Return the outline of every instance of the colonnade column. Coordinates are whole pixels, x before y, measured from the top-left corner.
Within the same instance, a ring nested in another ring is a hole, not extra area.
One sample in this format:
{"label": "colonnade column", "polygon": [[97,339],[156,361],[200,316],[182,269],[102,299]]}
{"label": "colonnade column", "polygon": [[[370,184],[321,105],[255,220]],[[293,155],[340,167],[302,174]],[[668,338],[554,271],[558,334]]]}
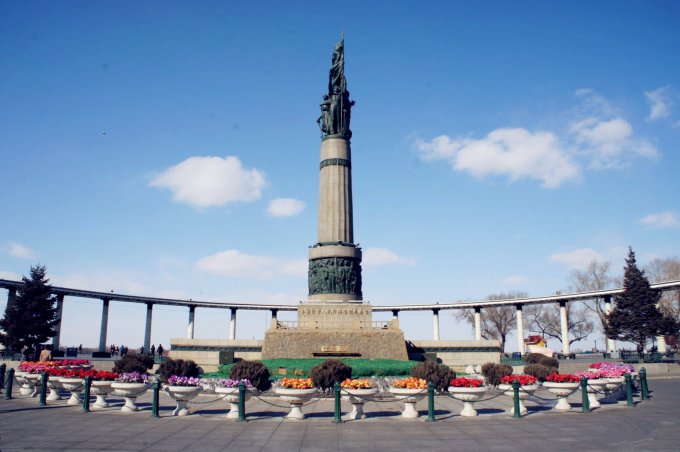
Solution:
{"label": "colonnade column", "polygon": [[153,303],[147,301],[146,322],[145,330],[144,345],[144,349],[145,353],[150,353],[151,339],[152,315],[153,307]]}
{"label": "colonnade column", "polygon": [[15,302],[16,298],[17,289],[15,288],[8,288],[8,299],[6,307],[6,311]]}
{"label": "colonnade column", "polygon": [[[607,353],[611,353],[616,351],[616,341],[607,337],[606,339],[607,349]],[[611,296],[605,296],[605,314],[608,315],[612,312],[612,307]]]}
{"label": "colonnade column", "polygon": [[522,310],[523,306],[522,304],[516,304],[516,324],[517,334],[518,348],[519,352],[523,355],[525,354],[524,331]]}
{"label": "colonnade column", "polygon": [[194,339],[194,328],[195,310],[195,306],[189,306],[189,312],[188,329],[188,333],[187,337],[190,339]]}
{"label": "colonnade column", "polygon": [[570,354],[569,331],[568,320],[567,301],[564,300],[559,302],[560,308],[561,333],[562,347],[562,352],[565,356]]}
{"label": "colonnade column", "polygon": [[439,341],[440,339],[439,317],[439,309],[435,308],[436,309],[432,309],[433,315],[433,336],[434,340]]}
{"label": "colonnade column", "polygon": [[278,319],[277,317],[278,313],[278,309],[270,309],[271,315],[271,319],[269,324],[269,328],[272,329],[276,329],[278,325]]}
{"label": "colonnade column", "polygon": [[52,350],[59,350],[60,344],[60,337],[63,308],[64,295],[62,294],[57,295],[56,315],[55,334],[52,339]]}
{"label": "colonnade column", "polygon": [[108,323],[108,319],[109,305],[110,299],[106,298],[102,298],[103,305],[102,306],[102,311],[100,333],[98,352],[105,352],[106,350],[107,335]]}
{"label": "colonnade column", "polygon": [[236,336],[236,313],[237,309],[235,308],[230,308],[230,322],[229,339],[231,340],[235,340]]}
{"label": "colonnade column", "polygon": [[475,340],[479,340],[478,341],[482,340],[481,319],[481,307],[475,307],[474,310],[474,316],[475,336]]}

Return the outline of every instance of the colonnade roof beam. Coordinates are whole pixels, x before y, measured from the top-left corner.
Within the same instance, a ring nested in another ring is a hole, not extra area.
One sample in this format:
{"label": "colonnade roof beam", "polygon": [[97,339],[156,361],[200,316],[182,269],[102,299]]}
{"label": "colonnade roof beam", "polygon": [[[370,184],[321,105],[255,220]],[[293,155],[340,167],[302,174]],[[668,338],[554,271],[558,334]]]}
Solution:
{"label": "colonnade roof beam", "polygon": [[[623,292],[622,288],[567,294],[556,294],[548,296],[517,299],[495,300],[487,300],[463,302],[427,304],[399,305],[381,306],[373,305],[372,310],[376,312],[405,311],[419,311],[451,309],[467,309],[511,305],[523,305],[578,301],[616,296]],[[281,305],[267,304],[201,301],[190,299],[177,299],[149,297],[121,294],[113,292],[100,292],[52,286],[51,290],[54,295],[70,296],[84,298],[107,299],[111,301],[117,301],[139,303],[150,303],[164,305],[221,309],[266,310],[289,311],[297,311],[297,305]],[[680,290],[680,280],[674,280],[655,284],[651,284],[651,288],[662,290]],[[19,289],[24,282],[0,279],[0,288],[11,289]]]}

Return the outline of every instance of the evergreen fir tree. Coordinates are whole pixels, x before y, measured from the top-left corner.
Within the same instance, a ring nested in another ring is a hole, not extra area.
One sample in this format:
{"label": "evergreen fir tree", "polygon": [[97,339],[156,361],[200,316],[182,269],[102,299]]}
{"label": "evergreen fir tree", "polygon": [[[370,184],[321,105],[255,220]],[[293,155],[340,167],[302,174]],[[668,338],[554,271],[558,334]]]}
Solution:
{"label": "evergreen fir tree", "polygon": [[46,276],[46,267],[42,265],[31,266],[30,273],[30,278],[23,276],[23,286],[17,290],[17,294],[14,302],[7,306],[4,316],[0,321],[0,342],[11,351],[21,352],[25,347],[37,351],[40,344],[54,336],[56,332],[55,327],[57,323],[57,314],[55,305],[56,297],[50,293],[49,280]]}
{"label": "evergreen fir tree", "polygon": [[607,316],[605,330],[607,337],[614,339],[636,343],[639,354],[644,351],[646,340],[659,336],[677,333],[678,324],[672,319],[663,315],[657,306],[661,296],[661,292],[651,288],[648,280],[643,273],[637,266],[634,252],[630,247],[624,270],[623,293],[615,299],[615,306],[611,313]]}

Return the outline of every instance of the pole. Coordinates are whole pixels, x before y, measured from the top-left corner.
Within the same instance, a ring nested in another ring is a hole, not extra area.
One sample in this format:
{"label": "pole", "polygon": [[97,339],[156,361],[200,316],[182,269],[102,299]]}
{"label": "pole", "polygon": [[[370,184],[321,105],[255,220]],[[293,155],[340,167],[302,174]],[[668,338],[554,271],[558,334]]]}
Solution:
{"label": "pole", "polygon": [[90,393],[92,380],[92,376],[87,376],[84,380],[84,387],[83,400],[82,413],[86,413],[90,412]]}
{"label": "pole", "polygon": [[246,386],[245,382],[241,381],[238,385],[238,389],[239,393],[238,401],[239,415],[237,421],[242,422],[246,421],[245,408],[245,400]]}
{"label": "pole", "polygon": [[427,386],[428,406],[428,415],[427,422],[436,422],[435,413],[435,408],[434,395],[435,387],[434,382],[430,381]]}
{"label": "pole", "polygon": [[640,381],[641,385],[641,394],[642,400],[646,400],[649,399],[649,393],[647,380],[646,375],[646,370],[643,366],[639,372]]}
{"label": "pole", "polygon": [[14,377],[15,370],[12,368],[9,369],[8,375],[5,394],[5,400],[11,400],[12,398],[12,392]]}
{"label": "pole", "polygon": [[44,371],[41,374],[41,384],[42,384],[39,396],[39,406],[46,406],[46,400],[47,384],[49,377],[48,373]]}
{"label": "pole", "polygon": [[333,388],[334,394],[334,423],[342,423],[341,412],[341,392],[340,383],[336,381]]}
{"label": "pole", "polygon": [[511,385],[513,390],[513,418],[521,418],[520,405],[520,401],[519,394],[520,384],[518,380],[513,380]]}
{"label": "pole", "polygon": [[588,385],[588,381],[585,377],[581,377],[580,380],[581,387],[582,391],[582,412],[587,414],[590,410],[590,408],[587,390]]}
{"label": "pole", "polygon": [[152,401],[152,418],[159,418],[159,401],[160,383],[157,379],[152,386],[152,391],[153,396]]}
{"label": "pole", "polygon": [[627,402],[627,406],[634,406],[633,397],[632,383],[632,379],[631,375],[628,373],[624,375],[626,391]]}
{"label": "pole", "polygon": [[6,369],[6,365],[7,364],[3,363],[1,364],[0,365],[0,389],[4,388],[5,384],[5,377]]}

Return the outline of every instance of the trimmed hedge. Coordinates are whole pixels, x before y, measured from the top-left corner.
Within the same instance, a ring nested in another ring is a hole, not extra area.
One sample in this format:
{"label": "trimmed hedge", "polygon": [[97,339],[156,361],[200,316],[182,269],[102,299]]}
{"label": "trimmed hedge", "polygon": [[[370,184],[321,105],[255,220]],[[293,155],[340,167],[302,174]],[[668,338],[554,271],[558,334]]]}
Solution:
{"label": "trimmed hedge", "polygon": [[329,359],[311,369],[310,376],[315,385],[325,390],[332,388],[336,382],[341,382],[352,377],[352,368],[348,366],[341,361],[334,359]]}
{"label": "trimmed hedge", "polygon": [[161,382],[167,383],[170,376],[174,375],[188,377],[198,377],[200,372],[198,367],[195,362],[191,360],[173,359],[166,359],[160,366],[157,373]]}
{"label": "trimmed hedge", "polygon": [[230,370],[229,377],[230,378],[235,380],[248,379],[254,387],[261,391],[267,391],[271,386],[269,369],[265,365],[260,362],[254,361],[241,361],[234,364]]}
{"label": "trimmed hedge", "polygon": [[116,361],[113,368],[113,372],[123,373],[132,372],[145,373],[154,366],[154,359],[147,355],[130,355],[126,354],[121,359]]}
{"label": "trimmed hedge", "polygon": [[485,363],[482,367],[482,375],[484,375],[489,385],[496,386],[500,384],[502,377],[512,374],[513,370],[512,366],[501,364],[489,363]]}
{"label": "trimmed hedge", "polygon": [[[378,376],[409,376],[411,368],[418,364],[418,361],[407,361],[380,359],[345,358],[340,360],[352,368],[352,378]],[[293,359],[282,359],[264,360],[262,361],[270,370],[273,376],[278,377],[278,368],[286,368],[286,377],[309,377],[311,372],[312,367],[316,366],[324,362],[325,358]],[[220,377],[222,375],[228,375],[235,363],[219,366],[219,374],[214,373],[206,376]]]}
{"label": "trimmed hedge", "polygon": [[426,361],[417,365],[411,369],[411,376],[423,379],[434,384],[436,390],[441,391],[447,391],[450,381],[455,378],[456,373],[447,366],[443,364],[439,364],[433,361]]}

